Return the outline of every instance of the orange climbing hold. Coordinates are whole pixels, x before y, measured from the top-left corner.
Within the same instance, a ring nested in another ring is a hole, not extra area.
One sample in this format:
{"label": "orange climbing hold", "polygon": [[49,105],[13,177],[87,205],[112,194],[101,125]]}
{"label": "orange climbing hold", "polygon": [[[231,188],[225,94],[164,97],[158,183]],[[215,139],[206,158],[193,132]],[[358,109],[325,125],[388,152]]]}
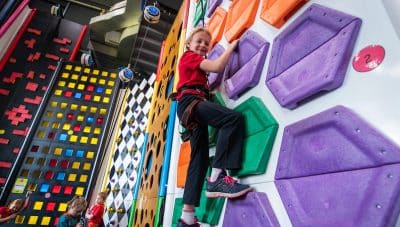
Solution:
{"label": "orange climbing hold", "polygon": [[189,140],[181,144],[180,152],[179,157],[178,163],[177,178],[177,187],[183,188],[185,185],[187,173],[187,170],[189,165],[191,152],[190,142]]}
{"label": "orange climbing hold", "polygon": [[207,27],[208,29],[211,33],[212,37],[211,43],[211,47],[212,47],[218,42],[219,42],[222,37],[226,21],[227,12],[222,8],[221,7],[217,7],[207,24]]}
{"label": "orange climbing hold", "polygon": [[280,28],[295,12],[305,4],[308,0],[263,0],[262,9],[260,14],[260,18],[266,22],[277,28]]}
{"label": "orange climbing hold", "polygon": [[246,1],[242,0],[233,0],[229,8],[225,30],[225,35],[226,39],[230,42],[240,37],[254,22],[257,11],[259,4],[259,0]]}

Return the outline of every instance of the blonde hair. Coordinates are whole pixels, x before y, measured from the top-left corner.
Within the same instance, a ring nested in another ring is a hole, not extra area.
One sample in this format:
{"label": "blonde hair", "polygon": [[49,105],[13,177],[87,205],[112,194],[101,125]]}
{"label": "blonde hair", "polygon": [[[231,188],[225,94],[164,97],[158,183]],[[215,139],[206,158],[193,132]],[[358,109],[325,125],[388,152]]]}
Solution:
{"label": "blonde hair", "polygon": [[21,210],[23,206],[24,200],[20,199],[16,199],[12,201],[11,201],[9,205],[7,206],[10,207],[13,205],[17,207],[17,212]]}
{"label": "blonde hair", "polygon": [[107,198],[107,193],[105,192],[99,192],[98,195],[100,197],[104,200]]}
{"label": "blonde hair", "polygon": [[68,208],[70,208],[74,207],[78,210],[82,211],[86,209],[87,203],[87,202],[84,197],[78,196],[75,195],[71,200],[67,202]]}
{"label": "blonde hair", "polygon": [[198,27],[194,29],[186,40],[185,45],[186,45],[186,49],[189,49],[188,44],[189,46],[189,44],[193,38],[194,35],[198,33],[203,32],[207,34],[210,38],[211,40],[212,36],[211,33],[207,28],[203,27]]}

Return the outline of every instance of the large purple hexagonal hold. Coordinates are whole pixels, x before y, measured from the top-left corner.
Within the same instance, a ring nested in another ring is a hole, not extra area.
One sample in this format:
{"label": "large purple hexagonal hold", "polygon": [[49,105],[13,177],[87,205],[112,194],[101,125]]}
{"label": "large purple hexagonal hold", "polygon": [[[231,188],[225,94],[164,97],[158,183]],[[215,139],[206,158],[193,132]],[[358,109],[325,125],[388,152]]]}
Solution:
{"label": "large purple hexagonal hold", "polygon": [[[209,73],[208,78],[209,89],[213,89],[219,86],[222,80],[223,74],[223,72],[219,73],[215,73],[211,72],[213,73]],[[220,45],[218,44],[214,46],[214,47],[210,52],[208,56],[208,59],[213,60],[219,57],[224,51],[225,49]]]}
{"label": "large purple hexagonal hold", "polygon": [[343,83],[344,79],[356,39],[358,35],[361,22],[359,18],[316,4],[312,4],[308,9],[281,33],[275,38],[270,59],[269,67],[267,75],[266,84],[281,105],[290,109],[294,108],[301,102],[309,99],[324,91],[329,91],[339,87]]}
{"label": "large purple hexagonal hold", "polygon": [[240,226],[263,227],[276,227],[280,226],[270,204],[270,203],[265,193],[259,192],[249,192],[245,197],[237,199],[232,200],[228,200],[227,204],[224,218],[223,227],[236,227]]}
{"label": "large purple hexagonal hold", "polygon": [[211,16],[214,12],[217,6],[219,6],[222,2],[222,0],[208,0],[206,13],[207,17],[211,17]]}
{"label": "large purple hexagonal hold", "polygon": [[341,106],[336,106],[332,108],[300,121],[285,127],[278,162],[275,178],[277,179],[309,176],[342,171],[346,171],[364,168],[369,168],[382,165],[396,163],[400,163],[400,148],[395,144],[371,126],[348,108]]}
{"label": "large purple hexagonal hold", "polygon": [[306,177],[283,180],[277,180],[275,183],[293,226],[300,227],[318,226],[329,227],[353,227],[357,226],[370,227],[380,227],[395,226],[400,209],[400,164],[394,164],[373,168]]}
{"label": "large purple hexagonal hold", "polygon": [[230,58],[224,72],[224,83],[227,94],[229,98],[236,99],[243,93],[249,89],[255,86],[259,83],[260,76],[265,62],[265,58],[268,52],[269,44],[266,40],[254,31],[248,30],[241,38],[236,49]]}

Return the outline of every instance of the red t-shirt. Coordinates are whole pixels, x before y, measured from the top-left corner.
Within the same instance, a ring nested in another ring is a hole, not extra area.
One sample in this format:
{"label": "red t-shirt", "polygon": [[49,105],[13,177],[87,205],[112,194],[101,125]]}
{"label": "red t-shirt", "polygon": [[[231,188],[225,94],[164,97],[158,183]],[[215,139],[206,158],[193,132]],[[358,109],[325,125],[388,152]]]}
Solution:
{"label": "red t-shirt", "polygon": [[91,208],[91,212],[93,216],[94,217],[89,220],[89,223],[98,224],[100,224],[103,217],[104,211],[104,204],[96,204]]}
{"label": "red t-shirt", "polygon": [[181,57],[178,65],[179,73],[179,81],[177,87],[178,94],[177,97],[178,102],[184,94],[201,94],[200,92],[193,90],[188,90],[183,92],[179,92],[179,89],[184,86],[197,85],[201,85],[208,89],[207,75],[204,71],[199,68],[200,63],[204,60],[204,57],[192,51],[186,51]]}
{"label": "red t-shirt", "polygon": [[10,216],[12,214],[11,210],[7,207],[0,207],[0,212],[1,218],[4,218]]}

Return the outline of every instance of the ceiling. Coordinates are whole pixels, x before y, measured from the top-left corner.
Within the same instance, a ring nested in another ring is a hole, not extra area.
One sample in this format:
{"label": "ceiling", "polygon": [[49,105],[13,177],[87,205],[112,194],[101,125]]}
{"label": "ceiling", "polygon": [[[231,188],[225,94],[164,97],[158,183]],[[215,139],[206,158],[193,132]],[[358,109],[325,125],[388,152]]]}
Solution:
{"label": "ceiling", "polygon": [[[134,4],[134,8],[126,6],[126,14],[120,17],[115,17],[115,20],[96,27],[91,25],[91,20],[101,14],[107,14],[113,6],[120,4],[122,0],[31,0],[30,5],[43,10],[50,11],[50,7],[55,4],[60,4],[65,10],[65,18],[81,24],[89,24],[89,41],[85,42],[86,47],[80,47],[83,49],[91,49],[94,57],[95,62],[99,67],[112,68],[126,67],[129,63],[132,70],[148,75],[156,71],[162,42],[166,37],[180,7],[184,0],[126,0],[127,4]],[[155,5],[160,9],[161,14],[159,23],[151,24],[144,20],[141,9],[143,5]],[[105,38],[105,32],[115,31],[117,42],[107,42]]]}
{"label": "ceiling", "polygon": [[[156,72],[162,42],[166,37],[180,7],[182,0],[162,0],[160,1],[146,1],[144,5],[156,5],[160,10],[161,15],[158,23],[152,25],[143,19],[143,14],[140,7],[131,8],[126,12],[129,16],[122,19],[116,16],[118,24],[111,25],[106,23],[100,26],[107,28],[115,28],[127,21],[126,25],[116,30],[122,34],[118,47],[111,45],[107,41],[103,39],[104,35],[100,31],[100,35],[95,36],[98,29],[94,26],[90,26],[91,30],[91,44],[90,48],[95,52],[98,64],[109,68],[122,67],[130,64],[130,68],[134,71],[147,75],[151,75],[151,73]],[[129,0],[131,3],[137,1],[136,6],[142,0]],[[129,27],[130,31],[126,32]]]}
{"label": "ceiling", "polygon": [[[177,13],[182,3],[182,0],[161,0],[157,1],[161,14],[159,23],[155,24],[151,24],[146,21],[141,16],[141,22],[139,30],[136,39],[130,62],[133,69],[140,72],[144,72],[149,75],[154,72],[156,72],[162,42],[167,36],[171,26],[175,19]],[[153,4],[149,2],[148,4]]]}
{"label": "ceiling", "polygon": [[[80,0],[80,1],[88,4],[91,5],[97,6],[101,8],[109,8],[113,5],[117,3],[123,1],[121,0]],[[173,9],[176,11],[179,9],[180,5],[182,2],[182,0],[158,0],[156,1],[160,4],[162,8],[168,8]],[[157,2],[154,0],[148,0],[150,1],[145,1],[146,3],[144,4],[152,4],[155,2]],[[67,1],[69,0],[64,0]]]}
{"label": "ceiling", "polygon": [[156,24],[151,24],[144,20],[145,19],[141,20],[141,24],[137,35],[133,51],[131,58],[131,64],[132,68],[138,71],[143,71],[148,74],[151,74],[152,72],[156,72],[162,42],[166,37],[175,18],[178,10],[182,1],[183,0],[175,0],[171,1],[163,0],[158,2],[161,13],[160,22]]}

